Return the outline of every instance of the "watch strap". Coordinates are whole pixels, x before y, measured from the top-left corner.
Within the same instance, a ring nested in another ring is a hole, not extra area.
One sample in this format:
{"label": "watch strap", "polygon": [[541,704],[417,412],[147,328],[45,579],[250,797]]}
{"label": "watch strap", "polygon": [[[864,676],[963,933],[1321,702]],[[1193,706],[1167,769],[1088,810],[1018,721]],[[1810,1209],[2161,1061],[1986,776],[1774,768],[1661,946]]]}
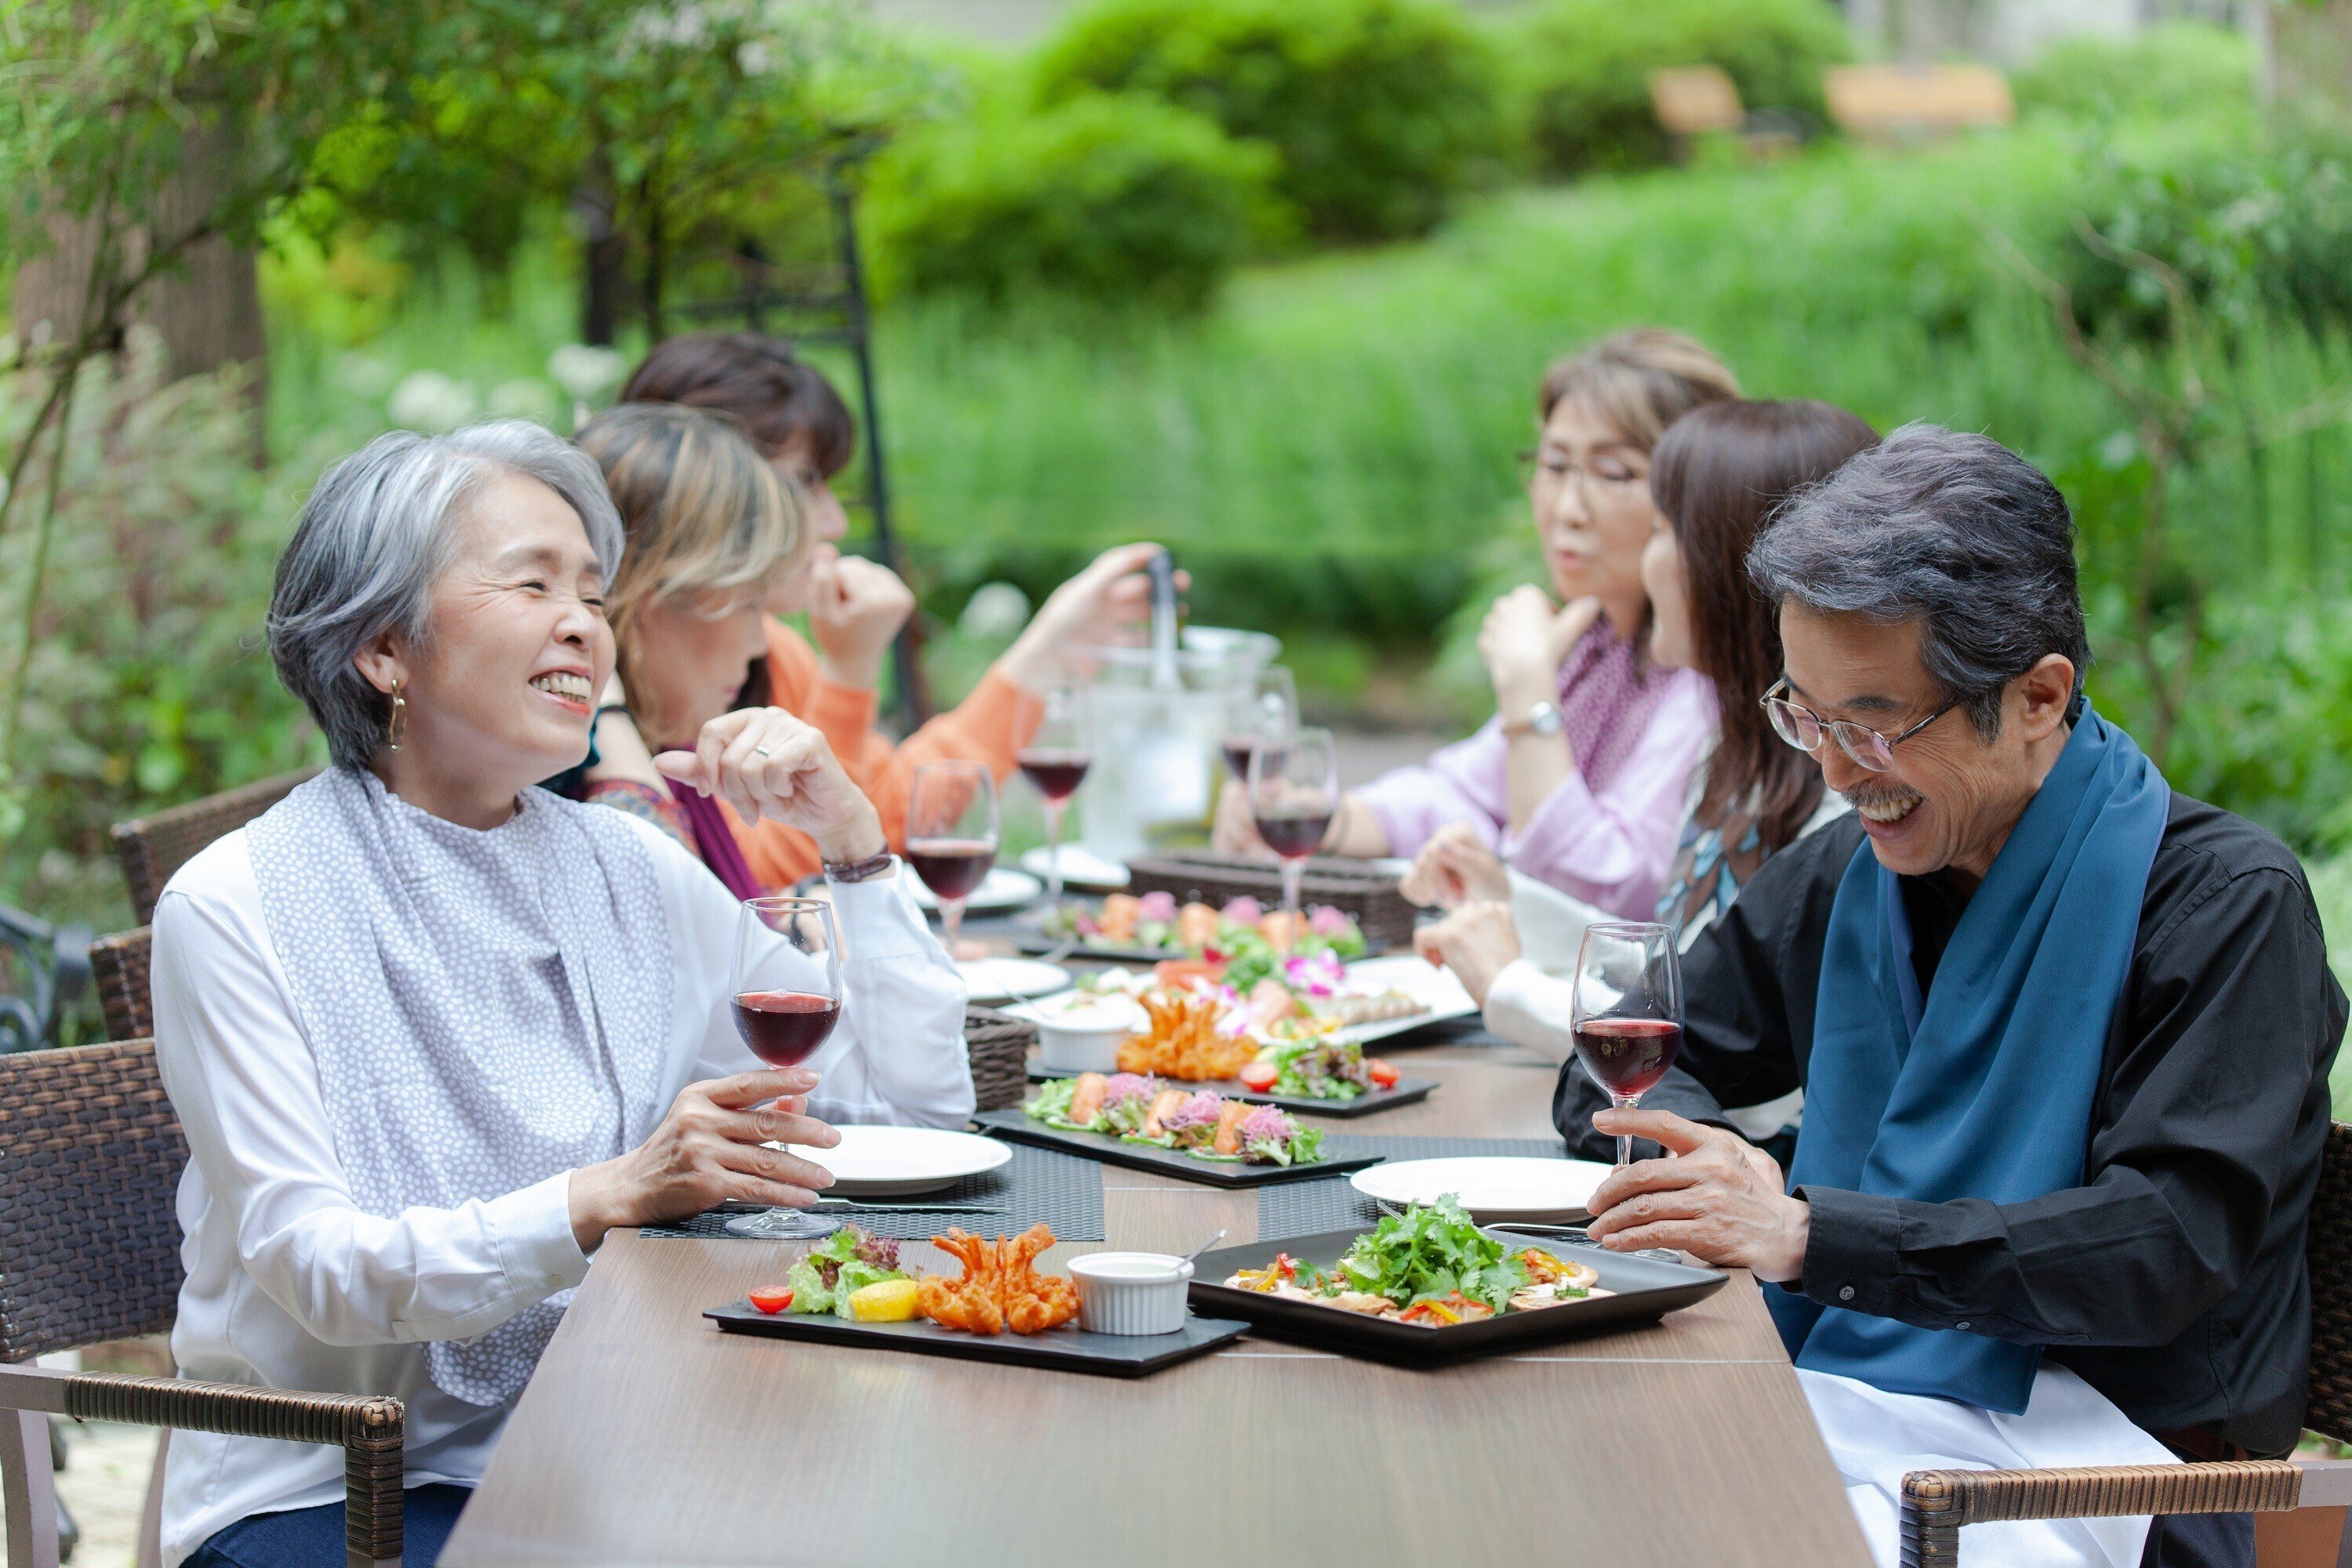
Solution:
{"label": "watch strap", "polygon": [[1548,700],[1539,700],[1530,706],[1522,717],[1515,721],[1506,721],[1502,726],[1502,731],[1506,737],[1514,738],[1526,735],[1557,735],[1563,728],[1562,716],[1557,704]]}
{"label": "watch strap", "polygon": [[896,863],[896,855],[887,849],[858,860],[836,863],[828,862],[824,865],[824,874],[829,882],[843,884],[855,884],[874,879],[889,870]]}

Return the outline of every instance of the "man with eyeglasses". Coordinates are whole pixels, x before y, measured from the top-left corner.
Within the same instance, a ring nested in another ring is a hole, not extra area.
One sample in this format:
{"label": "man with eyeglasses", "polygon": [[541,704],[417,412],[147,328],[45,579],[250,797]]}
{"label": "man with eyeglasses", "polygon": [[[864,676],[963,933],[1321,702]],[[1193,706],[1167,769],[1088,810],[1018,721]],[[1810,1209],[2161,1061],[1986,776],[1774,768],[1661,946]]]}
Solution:
{"label": "man with eyeglasses", "polygon": [[[1619,1170],[1593,1195],[1591,1234],[1611,1248],[1674,1247],[1756,1273],[1874,1552],[1890,1564],[1906,1471],[2278,1457],[2300,1433],[2311,1329],[2303,1237],[2330,1115],[2326,1077],[2347,1018],[2301,867],[2268,832],[2180,794],[2081,693],[2088,650],[2065,501],[2032,467],[1988,438],[1914,425],[1791,501],[1750,552],[1750,578],[1780,609],[1787,673],[1764,699],[1781,738],[1811,752],[1856,812],[1774,856],[1684,959],[1688,1018],[1680,1064],[1631,1111],[1618,1111],[1572,1062],[1561,1075],[1554,1117],[1576,1153],[1606,1159],[1622,1131],[1671,1153]],[[1988,1564],[2252,1564],[2250,1514],[1974,1525],[1963,1546]],[[1788,1173],[1740,1139],[1721,1110],[1804,1089],[1806,1105]]]}

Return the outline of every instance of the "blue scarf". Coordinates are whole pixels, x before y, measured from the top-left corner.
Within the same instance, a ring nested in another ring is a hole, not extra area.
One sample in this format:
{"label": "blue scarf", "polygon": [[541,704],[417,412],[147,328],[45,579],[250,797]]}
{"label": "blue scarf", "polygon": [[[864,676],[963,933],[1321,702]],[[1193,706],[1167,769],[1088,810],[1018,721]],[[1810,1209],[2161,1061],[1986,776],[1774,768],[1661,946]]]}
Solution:
{"label": "blue scarf", "polygon": [[[2021,1202],[2080,1184],[2110,1025],[2128,973],[2150,867],[2168,815],[2169,788],[2128,736],[2085,709],[2050,773],[1965,909],[1923,1001],[1913,967],[1911,934],[1897,879],[1861,845],[1839,885],[1827,928],[1802,1126],[1789,1173],[1791,1188],[1807,1184],[1923,1201]],[[1767,1301],[1796,1364],[1898,1393],[1937,1396],[2013,1415],[2025,1410],[2042,1349],[1957,1331],[1937,1331],[1819,1304],[1778,1287],[1767,1287]]]}

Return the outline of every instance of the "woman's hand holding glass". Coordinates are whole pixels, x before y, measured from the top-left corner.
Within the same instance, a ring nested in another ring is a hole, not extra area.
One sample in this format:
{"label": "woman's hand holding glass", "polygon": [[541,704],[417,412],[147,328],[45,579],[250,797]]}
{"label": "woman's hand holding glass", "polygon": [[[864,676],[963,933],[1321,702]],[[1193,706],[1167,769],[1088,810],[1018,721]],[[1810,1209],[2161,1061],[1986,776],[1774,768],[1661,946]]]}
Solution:
{"label": "woman's hand holding glass", "polygon": [[654,760],[664,776],[725,800],[746,824],[766,816],[810,835],[827,864],[861,859],[884,851],[887,844],[873,804],[845,773],[821,732],[781,709],[744,709],[721,715],[704,725],[693,752],[665,752]]}
{"label": "woman's hand holding glass", "polygon": [[665,1222],[700,1213],[731,1200],[798,1209],[809,1206],[834,1179],[822,1166],[763,1145],[775,1142],[828,1149],[840,1142],[834,1128],[807,1115],[805,1095],[818,1081],[814,1070],[796,1068],[758,1071],[687,1086],[645,1143],[614,1159],[578,1169],[570,1176],[569,1208],[573,1233],[583,1252],[593,1250],[611,1228]]}

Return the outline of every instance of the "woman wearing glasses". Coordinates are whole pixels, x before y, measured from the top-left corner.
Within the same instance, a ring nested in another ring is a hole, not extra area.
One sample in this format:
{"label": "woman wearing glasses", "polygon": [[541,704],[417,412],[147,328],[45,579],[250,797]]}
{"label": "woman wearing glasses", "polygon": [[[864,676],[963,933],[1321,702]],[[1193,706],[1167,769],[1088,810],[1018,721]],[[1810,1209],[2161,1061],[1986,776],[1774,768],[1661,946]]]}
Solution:
{"label": "woman wearing glasses", "polygon": [[[1671,424],[1692,409],[1738,397],[1733,374],[1702,346],[1671,331],[1643,330],[1618,333],[1551,369],[1539,390],[1540,434],[1528,488],[1550,587],[1522,586],[1495,602],[1478,639],[1496,699],[1496,715],[1472,737],[1346,795],[1324,847],[1326,853],[1367,857],[1414,855],[1451,824],[1523,874],[1621,917],[1647,918],[1668,871],[1688,780],[1715,728],[1715,698],[1701,674],[1663,667],[1649,656],[1650,604],[1640,560],[1658,521],[1650,484],[1652,448]],[[1243,805],[1229,790],[1218,837],[1235,848],[1251,843]]]}
{"label": "woman wearing glasses", "polygon": [[[1722,705],[1714,746],[1694,779],[1672,866],[1654,910],[1686,949],[1770,855],[1848,809],[1845,801],[1823,789],[1820,768],[1783,739],[1819,740],[1808,715],[1775,708],[1785,692],[1778,619],[1747,584],[1745,557],[1767,520],[1792,491],[1824,479],[1851,457],[1877,444],[1870,426],[1846,411],[1820,402],[1738,402],[1707,405],[1680,418],[1656,446],[1650,481],[1662,519],[1642,558],[1652,610],[1651,657],[1657,665],[1695,670],[1711,681]],[[1404,887],[1419,902],[1461,906],[1419,935],[1423,953],[1454,968],[1485,1008],[1490,1029],[1563,1061],[1570,1052],[1565,982],[1553,978],[1572,964],[1583,926],[1603,913],[1508,868],[1465,828],[1448,827],[1424,847]],[[1778,1101],[1730,1112],[1756,1142],[1766,1141],[1790,1121],[1796,1105]]]}

